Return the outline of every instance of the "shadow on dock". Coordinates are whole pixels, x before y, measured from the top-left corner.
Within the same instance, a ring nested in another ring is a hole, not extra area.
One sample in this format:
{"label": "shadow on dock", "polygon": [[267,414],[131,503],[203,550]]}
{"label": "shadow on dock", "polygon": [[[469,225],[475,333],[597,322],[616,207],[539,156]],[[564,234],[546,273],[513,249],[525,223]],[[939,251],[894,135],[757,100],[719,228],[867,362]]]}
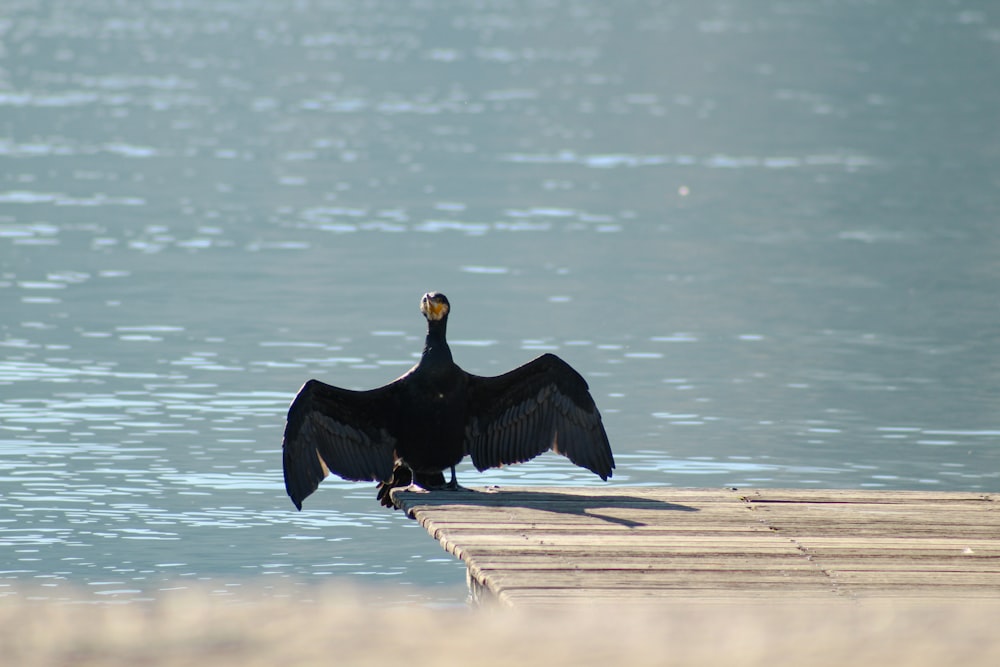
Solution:
{"label": "shadow on dock", "polygon": [[580,489],[564,492],[550,490],[540,491],[490,487],[480,490],[462,488],[458,490],[439,490],[424,492],[414,492],[401,489],[393,492],[393,499],[397,508],[404,510],[412,519],[414,510],[418,507],[440,507],[444,506],[493,508],[506,507],[527,509],[599,519],[611,523],[632,528],[649,525],[642,521],[609,514],[611,510],[632,512],[636,510],[678,512],[697,512],[699,508],[642,496],[617,493],[582,493]]}

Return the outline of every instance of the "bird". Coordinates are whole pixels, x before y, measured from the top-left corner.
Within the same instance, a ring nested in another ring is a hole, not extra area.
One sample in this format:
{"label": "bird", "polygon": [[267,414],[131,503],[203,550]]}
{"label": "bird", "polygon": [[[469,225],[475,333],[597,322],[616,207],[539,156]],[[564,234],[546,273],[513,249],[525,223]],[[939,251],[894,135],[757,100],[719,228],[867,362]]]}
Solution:
{"label": "bird", "polygon": [[[282,445],[284,482],[288,494],[297,509],[331,472],[348,481],[378,481],[377,498],[383,506],[392,507],[391,490],[402,486],[414,490],[459,489],[455,467],[467,454],[478,471],[524,462],[552,449],[607,481],[615,466],[608,436],[586,380],[564,360],[548,352],[502,375],[489,377],[468,373],[455,363],[445,336],[451,305],[445,294],[430,291],[421,297],[420,310],[427,322],[426,340],[418,363],[397,379],[381,387],[362,391],[343,389],[312,378],[301,387],[288,409]],[[445,470],[450,470],[450,482],[443,479]]]}

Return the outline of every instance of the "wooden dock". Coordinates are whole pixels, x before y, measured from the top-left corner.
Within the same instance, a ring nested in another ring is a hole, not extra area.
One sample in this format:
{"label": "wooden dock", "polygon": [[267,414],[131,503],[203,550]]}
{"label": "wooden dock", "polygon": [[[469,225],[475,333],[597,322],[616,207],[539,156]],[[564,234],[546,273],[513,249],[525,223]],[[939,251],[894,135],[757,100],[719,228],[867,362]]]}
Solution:
{"label": "wooden dock", "polygon": [[905,599],[917,600],[1000,599],[1000,494],[912,491],[747,489],[599,488],[487,489],[422,493],[399,491],[393,496],[397,506],[417,521],[450,553],[465,561],[473,598],[518,607],[599,601],[655,604],[667,601],[722,601]]}

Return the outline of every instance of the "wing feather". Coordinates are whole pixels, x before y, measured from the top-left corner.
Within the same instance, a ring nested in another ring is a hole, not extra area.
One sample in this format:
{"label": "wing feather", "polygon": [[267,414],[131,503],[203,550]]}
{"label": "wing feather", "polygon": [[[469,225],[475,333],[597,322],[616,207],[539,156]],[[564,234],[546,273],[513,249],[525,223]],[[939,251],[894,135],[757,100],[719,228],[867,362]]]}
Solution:
{"label": "wing feather", "polygon": [[576,464],[589,469],[605,480],[612,475],[614,460],[601,417],[584,378],[558,356],[545,354],[518,368],[497,377],[470,376],[468,421],[465,429],[466,448],[478,470],[527,461],[550,449],[566,456]]}
{"label": "wing feather", "polygon": [[391,477],[394,460],[395,440],[383,416],[395,414],[392,404],[395,383],[369,391],[353,391],[331,386],[316,380],[309,380],[300,390],[289,408],[283,442],[283,465],[286,490],[297,508],[301,509],[302,501],[312,493],[330,472],[352,481],[385,481]]}

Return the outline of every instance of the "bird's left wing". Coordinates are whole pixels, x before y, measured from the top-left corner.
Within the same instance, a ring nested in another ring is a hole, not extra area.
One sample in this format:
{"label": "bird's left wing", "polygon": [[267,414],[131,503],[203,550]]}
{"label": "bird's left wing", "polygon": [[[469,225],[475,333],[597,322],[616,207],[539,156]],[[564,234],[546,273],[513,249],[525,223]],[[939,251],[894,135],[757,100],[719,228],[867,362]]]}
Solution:
{"label": "bird's left wing", "polygon": [[387,428],[387,422],[395,413],[394,399],[395,383],[368,391],[353,391],[332,386],[316,380],[309,380],[300,390],[289,408],[283,442],[283,467],[286,490],[297,508],[301,509],[302,501],[314,491],[330,471],[345,479],[356,481],[382,481],[390,478],[395,457],[395,439]]}
{"label": "bird's left wing", "polygon": [[552,354],[545,354],[505,374],[494,377],[469,376],[469,406],[465,434],[466,447],[474,465],[481,471],[487,468],[526,461],[550,449],[566,456],[574,463],[590,470],[606,480],[612,475],[614,460],[601,417],[584,378],[563,360]]}

